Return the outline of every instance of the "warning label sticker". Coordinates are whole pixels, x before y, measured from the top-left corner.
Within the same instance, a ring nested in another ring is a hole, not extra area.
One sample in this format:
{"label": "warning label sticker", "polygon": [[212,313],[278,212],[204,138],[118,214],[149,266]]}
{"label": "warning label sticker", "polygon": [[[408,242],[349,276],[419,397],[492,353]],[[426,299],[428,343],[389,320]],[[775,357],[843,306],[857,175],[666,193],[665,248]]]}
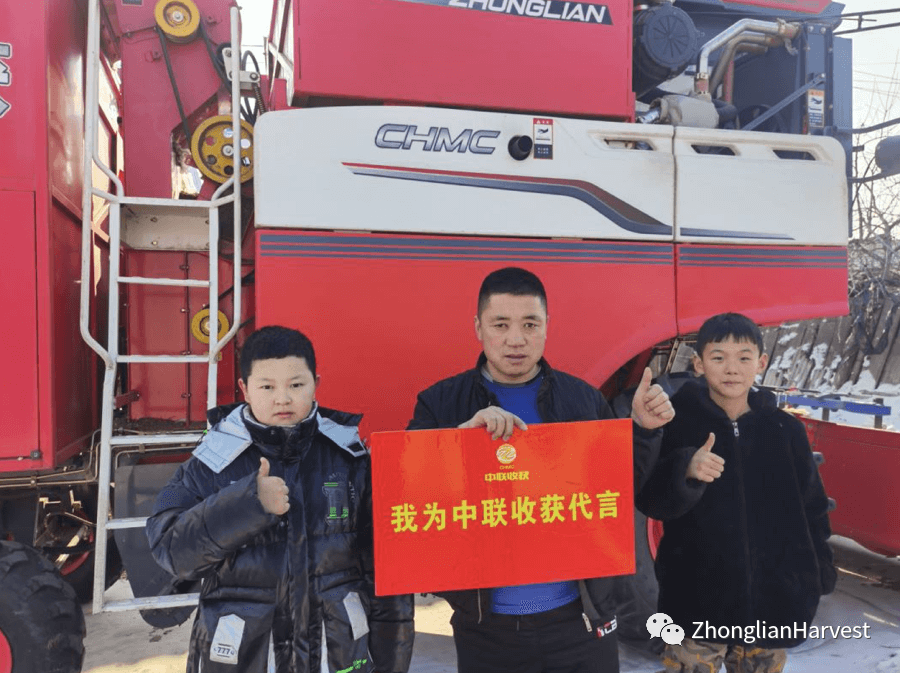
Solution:
{"label": "warning label sticker", "polygon": [[810,128],[824,128],[825,124],[825,91],[820,89],[810,89],[807,94],[807,108]]}
{"label": "warning label sticker", "polygon": [[535,159],[553,159],[553,120],[545,118],[533,118],[533,131],[534,151],[533,155]]}

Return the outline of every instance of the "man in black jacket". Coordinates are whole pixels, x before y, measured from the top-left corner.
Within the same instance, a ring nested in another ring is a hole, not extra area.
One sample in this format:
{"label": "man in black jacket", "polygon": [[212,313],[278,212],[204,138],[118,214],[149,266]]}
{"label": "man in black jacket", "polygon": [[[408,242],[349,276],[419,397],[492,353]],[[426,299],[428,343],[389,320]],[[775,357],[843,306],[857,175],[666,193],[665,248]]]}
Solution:
{"label": "man in black jacket", "polygon": [[[540,280],[528,270],[509,267],[488,274],[480,289],[475,329],[484,350],[475,368],[439,382],[419,394],[409,429],[466,428],[483,427],[495,438],[509,439],[515,428],[525,431],[528,423],[572,422],[615,418],[600,391],[574,376],[553,370],[543,357],[548,321],[546,292]],[[442,594],[454,608],[452,623],[460,673],[617,673],[618,655],[610,578],[598,578],[589,580],[447,592]],[[651,386],[648,368],[635,395],[632,407],[636,492],[651,469],[659,449],[659,428],[675,415],[667,396],[658,385]],[[552,540],[545,549],[533,550],[538,554],[553,555]]]}
{"label": "man in black jacket", "polygon": [[414,634],[411,596],[374,596],[369,456],[358,435],[359,416],[319,408],[314,397],[318,382],[313,344],[298,331],[270,325],[251,334],[240,353],[241,389],[248,403],[211,411],[212,428],[158,497],[147,531],[153,555],[160,565],[181,581],[202,578],[200,604],[192,631],[187,673],[347,673],[406,673],[410,664]]}

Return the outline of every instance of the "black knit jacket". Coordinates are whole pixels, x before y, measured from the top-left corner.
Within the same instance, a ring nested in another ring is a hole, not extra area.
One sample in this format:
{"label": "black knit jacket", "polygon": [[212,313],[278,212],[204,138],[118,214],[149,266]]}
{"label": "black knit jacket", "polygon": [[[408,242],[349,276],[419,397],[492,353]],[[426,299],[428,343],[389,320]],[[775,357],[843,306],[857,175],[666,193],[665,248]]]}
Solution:
{"label": "black knit jacket", "polygon": [[[803,635],[780,630],[775,638],[769,628],[811,623],[822,595],[832,592],[836,578],[832,553],[826,541],[830,534],[826,497],[802,422],[776,407],[774,394],[753,389],[749,396],[750,410],[733,422],[711,398],[704,378],[687,382],[672,399],[677,415],[665,428],[659,461],[636,501],[643,513],[664,521],[664,533],[655,562],[659,588],[658,610],[668,615],[691,636],[698,621],[716,627],[766,627],[766,637],[756,639],[755,647],[790,647],[804,641]],[[724,473],[710,485],[685,477],[692,456],[712,431],[716,438],[712,451],[725,459]],[[730,644],[745,644],[730,634],[743,632],[731,628],[729,634],[697,639]]]}

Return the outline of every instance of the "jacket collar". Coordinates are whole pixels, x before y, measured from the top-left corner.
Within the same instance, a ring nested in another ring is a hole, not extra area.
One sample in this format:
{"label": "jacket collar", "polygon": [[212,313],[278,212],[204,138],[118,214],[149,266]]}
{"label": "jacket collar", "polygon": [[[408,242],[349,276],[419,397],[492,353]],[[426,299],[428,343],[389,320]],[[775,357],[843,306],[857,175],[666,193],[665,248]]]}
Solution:
{"label": "jacket collar", "polygon": [[250,415],[248,405],[244,403],[215,408],[208,412],[208,419],[219,419],[205,435],[192,454],[217,473],[232,462],[252,444],[256,444],[266,457],[292,462],[301,459],[316,434],[324,436],[336,446],[356,457],[365,455],[366,450],[359,436],[358,424],[362,416],[315,406],[308,417],[293,427],[286,428],[261,424]]}
{"label": "jacket collar", "polygon": [[302,457],[318,429],[317,404],[315,404],[306,418],[293,426],[287,427],[266,425],[260,422],[253,416],[249,406],[245,404],[240,409],[242,422],[254,443],[263,448],[263,453],[289,461]]}
{"label": "jacket collar", "polygon": [[[483,384],[483,370],[487,363],[487,358],[483,351],[479,356],[475,368],[469,372],[476,378],[476,380]],[[554,374],[552,367],[549,364],[547,360],[542,357],[538,363],[540,367],[540,374],[544,376],[545,381],[553,378]]]}
{"label": "jacket collar", "polygon": [[[724,410],[713,401],[709,394],[708,381],[703,377],[698,377],[684,383],[673,398],[673,402],[677,404],[685,404],[689,414],[694,410],[721,417],[731,422]],[[772,392],[758,388],[752,387],[748,395],[748,403],[750,407],[750,413],[769,413],[777,408],[777,398]]]}
{"label": "jacket collar", "polygon": [[[542,379],[537,395],[537,406],[542,422],[559,422],[559,415],[556,411],[552,402],[552,389],[554,388],[556,376],[550,364],[542,357],[539,361]],[[487,361],[486,355],[482,351],[474,369],[468,370],[469,381],[474,384],[475,399],[481,407],[488,405],[500,405],[497,397],[485,384],[483,369],[486,365]]]}

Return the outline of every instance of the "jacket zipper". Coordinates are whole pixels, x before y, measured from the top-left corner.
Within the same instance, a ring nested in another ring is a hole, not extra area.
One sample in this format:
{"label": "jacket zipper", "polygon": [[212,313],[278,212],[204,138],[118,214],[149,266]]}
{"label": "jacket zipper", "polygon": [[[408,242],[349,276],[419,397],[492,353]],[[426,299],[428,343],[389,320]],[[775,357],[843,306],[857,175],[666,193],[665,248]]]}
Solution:
{"label": "jacket zipper", "polygon": [[733,429],[733,430],[735,438],[739,438],[740,436],[738,425],[738,423],[736,420],[732,421]]}
{"label": "jacket zipper", "polygon": [[478,620],[478,624],[481,624],[482,620],[482,613],[481,596],[480,589],[477,589],[477,594],[478,610],[479,616]]}

